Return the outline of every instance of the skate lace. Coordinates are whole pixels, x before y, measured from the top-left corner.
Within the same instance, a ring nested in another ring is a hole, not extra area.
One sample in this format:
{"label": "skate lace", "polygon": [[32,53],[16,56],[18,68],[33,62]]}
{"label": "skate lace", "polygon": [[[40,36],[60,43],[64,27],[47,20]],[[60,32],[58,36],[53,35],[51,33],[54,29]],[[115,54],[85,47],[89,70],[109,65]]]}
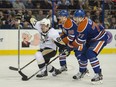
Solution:
{"label": "skate lace", "polygon": [[80,77],[82,74],[83,73],[79,72],[74,76]]}
{"label": "skate lace", "polygon": [[66,66],[62,66],[60,69],[60,71],[67,70]]}
{"label": "skate lace", "polygon": [[53,76],[56,76],[56,74],[54,70],[52,73]]}
{"label": "skate lace", "polygon": [[99,76],[97,73],[93,78],[93,79],[97,79]]}
{"label": "skate lace", "polygon": [[61,70],[64,70],[65,69],[64,65],[62,68],[61,66]]}
{"label": "skate lace", "polygon": [[44,75],[46,70],[46,66],[45,66],[39,70],[41,70],[40,74],[41,72],[41,75]]}

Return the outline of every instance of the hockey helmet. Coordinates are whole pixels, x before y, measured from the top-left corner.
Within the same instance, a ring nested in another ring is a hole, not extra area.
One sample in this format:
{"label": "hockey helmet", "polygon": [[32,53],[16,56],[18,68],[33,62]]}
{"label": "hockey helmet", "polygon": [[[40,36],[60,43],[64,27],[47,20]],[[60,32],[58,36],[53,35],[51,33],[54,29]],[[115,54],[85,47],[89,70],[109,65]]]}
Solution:
{"label": "hockey helmet", "polygon": [[85,13],[84,10],[76,10],[74,13],[74,17],[85,17]]}
{"label": "hockey helmet", "polygon": [[69,15],[68,11],[66,10],[62,10],[59,12],[59,16],[64,16],[68,17]]}
{"label": "hockey helmet", "polygon": [[43,24],[49,27],[51,26],[50,19],[45,18],[41,20],[40,23],[41,24]]}

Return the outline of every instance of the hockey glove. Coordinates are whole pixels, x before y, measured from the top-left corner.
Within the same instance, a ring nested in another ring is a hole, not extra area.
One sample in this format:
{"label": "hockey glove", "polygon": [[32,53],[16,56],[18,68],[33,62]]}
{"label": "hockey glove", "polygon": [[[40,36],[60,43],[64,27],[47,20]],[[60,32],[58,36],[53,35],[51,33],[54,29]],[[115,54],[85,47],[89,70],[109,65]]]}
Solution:
{"label": "hockey glove", "polygon": [[63,53],[63,55],[69,56],[71,51],[71,49],[67,46],[63,46],[65,47],[59,48],[59,52],[62,53]]}

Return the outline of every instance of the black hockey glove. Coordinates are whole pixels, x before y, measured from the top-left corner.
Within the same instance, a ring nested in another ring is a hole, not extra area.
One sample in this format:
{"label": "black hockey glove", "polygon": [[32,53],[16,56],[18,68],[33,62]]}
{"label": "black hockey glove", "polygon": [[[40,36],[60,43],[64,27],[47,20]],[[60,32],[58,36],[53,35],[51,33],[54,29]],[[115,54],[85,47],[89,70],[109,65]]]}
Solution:
{"label": "black hockey glove", "polygon": [[63,53],[63,55],[69,56],[70,54],[70,48],[69,50],[68,46],[61,44],[57,42],[54,43],[59,47],[59,53]]}
{"label": "black hockey glove", "polygon": [[59,52],[62,53],[63,53],[63,55],[69,56],[71,51],[71,49],[67,46],[63,46],[65,47],[59,48]]}

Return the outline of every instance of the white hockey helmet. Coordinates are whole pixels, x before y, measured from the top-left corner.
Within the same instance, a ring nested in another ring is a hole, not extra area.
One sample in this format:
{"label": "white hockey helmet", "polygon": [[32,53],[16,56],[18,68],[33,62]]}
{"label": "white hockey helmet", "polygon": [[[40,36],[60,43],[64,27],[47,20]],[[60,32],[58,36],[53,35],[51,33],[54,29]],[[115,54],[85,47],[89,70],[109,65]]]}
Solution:
{"label": "white hockey helmet", "polygon": [[51,26],[50,20],[46,18],[42,19],[40,22],[40,24],[44,24],[49,27]]}

